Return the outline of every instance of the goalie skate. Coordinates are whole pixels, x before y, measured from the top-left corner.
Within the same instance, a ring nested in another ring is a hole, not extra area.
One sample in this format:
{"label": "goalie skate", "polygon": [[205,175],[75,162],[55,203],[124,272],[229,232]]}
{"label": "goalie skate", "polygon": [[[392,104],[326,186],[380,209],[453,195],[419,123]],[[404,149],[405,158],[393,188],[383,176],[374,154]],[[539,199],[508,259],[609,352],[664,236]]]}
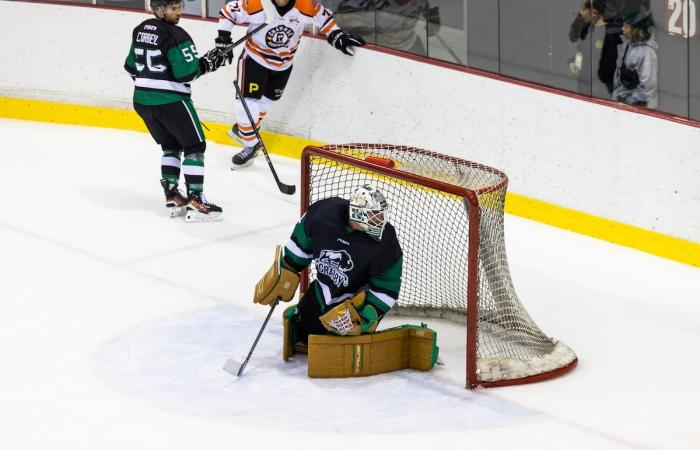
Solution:
{"label": "goalie skate", "polygon": [[166,199],[166,208],[171,218],[178,217],[185,214],[188,201],[178,189],[176,184],[173,184],[162,178],[161,183]]}
{"label": "goalie skate", "polygon": [[189,202],[186,208],[185,221],[190,222],[195,222],[216,221],[222,219],[222,208],[212,203],[208,202],[201,192],[189,193]]}

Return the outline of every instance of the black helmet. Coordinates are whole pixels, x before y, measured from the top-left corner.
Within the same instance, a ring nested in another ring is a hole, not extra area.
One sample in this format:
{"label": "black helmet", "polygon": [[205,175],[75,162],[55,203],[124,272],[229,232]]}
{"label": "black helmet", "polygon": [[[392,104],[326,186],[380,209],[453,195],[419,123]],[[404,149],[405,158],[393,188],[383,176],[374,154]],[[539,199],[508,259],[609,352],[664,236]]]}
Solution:
{"label": "black helmet", "polygon": [[167,6],[172,5],[176,5],[182,3],[183,0],[150,0],[150,7],[153,12],[160,11],[162,12]]}

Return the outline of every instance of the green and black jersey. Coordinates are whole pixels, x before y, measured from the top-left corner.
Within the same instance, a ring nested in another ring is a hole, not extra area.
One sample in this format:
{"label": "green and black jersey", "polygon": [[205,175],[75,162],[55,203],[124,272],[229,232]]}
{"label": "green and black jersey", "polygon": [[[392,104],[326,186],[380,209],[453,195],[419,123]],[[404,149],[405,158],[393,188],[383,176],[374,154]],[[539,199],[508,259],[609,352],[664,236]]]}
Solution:
{"label": "green and black jersey", "polygon": [[160,105],[176,102],[190,97],[191,93],[190,82],[200,75],[199,57],[194,42],[187,32],[179,26],[152,18],[145,21],[133,30],[131,47],[123,67],[135,78],[135,89],[133,102],[144,105]]}
{"label": "green and black jersey", "polygon": [[338,197],[334,197],[314,202],[297,224],[284,248],[283,263],[298,271],[304,270],[314,259],[317,276],[310,289],[317,289],[316,296],[325,302],[324,309],[351,297],[364,288],[367,292],[367,301],[383,314],[387,313],[397,300],[400,288],[403,263],[402,251],[394,229],[390,222],[386,224],[381,241],[375,241],[365,232],[354,230],[348,226],[349,201]]}

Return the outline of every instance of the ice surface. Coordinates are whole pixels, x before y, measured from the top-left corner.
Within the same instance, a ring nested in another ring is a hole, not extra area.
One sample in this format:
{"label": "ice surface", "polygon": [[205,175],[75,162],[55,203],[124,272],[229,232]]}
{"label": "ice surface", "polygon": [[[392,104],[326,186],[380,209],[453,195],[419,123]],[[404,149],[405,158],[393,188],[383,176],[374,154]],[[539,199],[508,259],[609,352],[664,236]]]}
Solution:
{"label": "ice surface", "polygon": [[[427,374],[405,371],[363,379],[322,380],[306,378],[304,357],[281,361],[281,317],[276,312],[242,378],[233,377],[220,368],[228,357],[244,358],[267,312],[250,301],[254,283],[269,265],[276,244],[285,242],[299,214],[298,198],[280,194],[262,157],[249,169],[233,172],[228,169],[234,148],[208,143],[205,186],[207,197],[224,208],[224,222],[189,224],[166,216],[159,182],[159,150],[148,134],[7,120],[0,120],[5,204],[0,222],[0,377],[1,449],[236,449],[257,448],[314,449],[371,447],[393,449],[419,448],[596,449],[606,448],[691,449],[700,447],[697,400],[700,396],[700,273],[698,269],[511,216],[506,217],[506,241],[515,288],[530,314],[545,332],[566,342],[580,357],[579,367],[565,377],[533,385],[472,391],[464,390],[464,331],[457,325],[435,322],[444,365]],[[273,156],[281,180],[299,184],[298,161]],[[384,327],[407,321],[389,317]]]}

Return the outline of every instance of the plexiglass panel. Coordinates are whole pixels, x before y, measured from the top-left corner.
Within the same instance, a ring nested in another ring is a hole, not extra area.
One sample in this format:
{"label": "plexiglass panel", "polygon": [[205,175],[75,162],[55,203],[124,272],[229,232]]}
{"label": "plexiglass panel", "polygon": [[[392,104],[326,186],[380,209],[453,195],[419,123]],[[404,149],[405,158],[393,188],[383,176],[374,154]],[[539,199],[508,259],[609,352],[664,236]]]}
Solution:
{"label": "plexiglass panel", "polygon": [[97,5],[111,6],[131,8],[138,9],[146,9],[146,2],[143,0],[97,0]]}
{"label": "plexiglass panel", "polygon": [[467,30],[466,2],[459,2],[452,0],[433,0],[429,2],[426,16],[427,22],[428,57],[465,65],[467,64]]}
{"label": "plexiglass panel", "polygon": [[220,8],[228,1],[224,0],[207,0],[207,16],[213,18],[218,18]]}
{"label": "plexiglass panel", "polygon": [[[695,0],[319,0],[333,11],[340,27],[346,32],[360,35],[369,43],[433,59],[446,61],[588,96],[622,102],[700,121],[700,46],[697,23],[700,15]],[[145,0],[98,0],[96,4],[146,10]],[[184,0],[183,13],[201,17],[203,0]],[[226,0],[205,0],[205,16],[215,19]],[[91,0],[66,0],[67,3],[92,3]]]}

